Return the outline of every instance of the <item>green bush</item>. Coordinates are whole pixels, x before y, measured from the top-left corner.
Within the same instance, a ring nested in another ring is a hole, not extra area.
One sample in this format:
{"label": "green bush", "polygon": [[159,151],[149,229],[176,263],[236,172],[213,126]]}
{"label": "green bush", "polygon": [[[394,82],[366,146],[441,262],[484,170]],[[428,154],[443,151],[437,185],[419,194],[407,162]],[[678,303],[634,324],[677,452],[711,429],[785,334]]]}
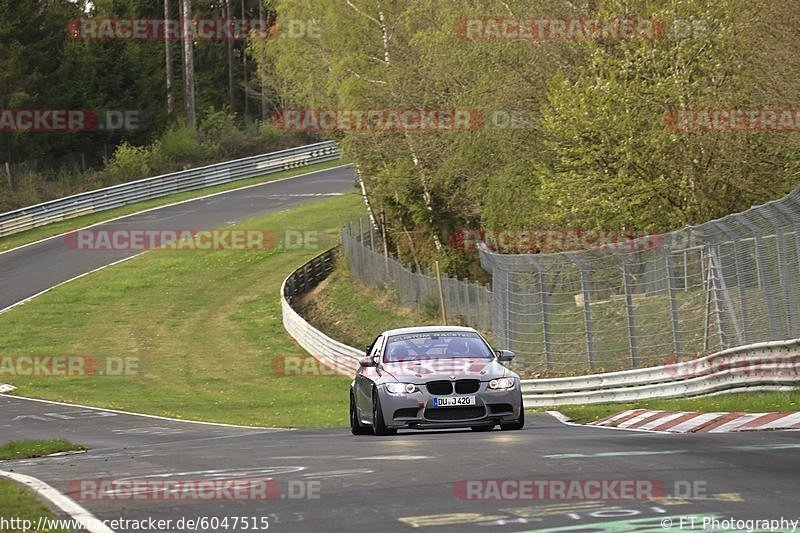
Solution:
{"label": "green bush", "polygon": [[149,176],[152,169],[149,162],[150,154],[147,147],[136,147],[124,140],[116,149],[104,172],[108,176],[117,182],[126,181],[144,178]]}
{"label": "green bush", "polygon": [[272,124],[268,122],[264,122],[259,129],[259,134],[263,141],[268,142],[275,142],[282,135]]}
{"label": "green bush", "polygon": [[199,126],[200,139],[202,143],[210,143],[218,146],[221,151],[221,155],[226,156],[236,154],[242,144],[246,140],[246,135],[238,129],[235,123],[235,115],[222,111],[218,111],[208,110],[201,120]]}
{"label": "green bush", "polygon": [[210,161],[218,157],[221,151],[220,146],[212,141],[201,142],[196,133],[188,126],[179,124],[168,129],[153,146],[153,151],[152,155],[154,166],[160,170],[168,171],[176,168],[187,168]]}

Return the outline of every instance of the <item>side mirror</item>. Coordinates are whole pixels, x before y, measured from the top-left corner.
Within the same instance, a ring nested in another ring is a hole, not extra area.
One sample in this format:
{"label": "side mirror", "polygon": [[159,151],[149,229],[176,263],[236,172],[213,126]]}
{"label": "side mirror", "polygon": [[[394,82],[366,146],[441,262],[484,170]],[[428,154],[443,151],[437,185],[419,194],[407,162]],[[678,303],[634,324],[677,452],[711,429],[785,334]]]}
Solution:
{"label": "side mirror", "polygon": [[515,353],[513,351],[509,350],[500,350],[497,352],[498,356],[497,358],[499,362],[510,362],[515,357]]}
{"label": "side mirror", "polygon": [[359,363],[360,367],[364,368],[369,367],[373,367],[377,366],[375,360],[371,357],[364,357],[359,360]]}
{"label": "side mirror", "polygon": [[369,355],[370,351],[371,351],[372,345],[369,344],[365,346],[365,355]]}

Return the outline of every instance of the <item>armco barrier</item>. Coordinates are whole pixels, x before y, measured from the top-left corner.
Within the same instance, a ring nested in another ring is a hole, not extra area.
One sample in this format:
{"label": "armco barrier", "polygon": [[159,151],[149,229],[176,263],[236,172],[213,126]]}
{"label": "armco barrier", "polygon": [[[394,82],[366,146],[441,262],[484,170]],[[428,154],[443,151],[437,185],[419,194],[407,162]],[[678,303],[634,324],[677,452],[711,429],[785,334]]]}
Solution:
{"label": "armco barrier", "polygon": [[85,192],[0,214],[0,237],[9,235],[57,221],[115,208],[141,201],[220,184],[337,159],[341,156],[338,145],[332,141],[318,143],[172,173],[143,179]]}
{"label": "armco barrier", "polygon": [[[758,343],[724,350],[701,358],[654,367],[573,377],[522,380],[523,401],[527,407],[542,407],[575,404],[587,404],[625,402],[663,398],[697,396],[746,388],[783,390],[793,388],[800,384],[800,338],[791,340]],[[337,369],[343,374],[353,375],[363,351],[332,339],[306,322],[291,306],[291,297],[308,291],[326,277],[333,267],[336,250],[332,249],[316,257],[296,270],[286,278],[281,289],[281,300],[284,328],[310,354],[323,363]]]}
{"label": "armco barrier", "polygon": [[335,263],[336,248],[327,251],[317,256],[290,274],[284,281],[281,288],[281,302],[283,323],[286,330],[303,348],[321,362],[338,370],[342,373],[348,375],[353,375],[358,365],[358,359],[363,355],[363,351],[346,345],[329,337],[306,322],[291,306],[291,299],[312,289],[332,271]]}

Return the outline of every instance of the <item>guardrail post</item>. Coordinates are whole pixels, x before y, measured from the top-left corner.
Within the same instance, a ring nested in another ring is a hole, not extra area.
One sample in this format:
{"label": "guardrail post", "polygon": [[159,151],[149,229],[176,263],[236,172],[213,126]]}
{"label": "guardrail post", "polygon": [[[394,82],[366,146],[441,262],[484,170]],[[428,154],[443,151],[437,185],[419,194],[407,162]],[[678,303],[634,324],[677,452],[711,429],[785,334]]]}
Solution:
{"label": "guardrail post", "polygon": [[546,368],[550,368],[552,364],[552,350],[550,338],[550,327],[549,323],[550,303],[550,296],[546,289],[545,279],[544,281],[545,270],[543,266],[537,261],[533,257],[527,256],[526,259],[537,271],[538,285],[540,296],[540,309],[541,315],[543,344],[545,357]]}
{"label": "guardrail post", "polygon": [[588,272],[583,263],[574,253],[564,251],[564,255],[580,270],[583,301],[583,310],[585,330],[587,355],[590,369],[594,369],[595,361],[595,353],[593,335],[593,327],[590,304],[591,304],[590,287],[590,281]]}

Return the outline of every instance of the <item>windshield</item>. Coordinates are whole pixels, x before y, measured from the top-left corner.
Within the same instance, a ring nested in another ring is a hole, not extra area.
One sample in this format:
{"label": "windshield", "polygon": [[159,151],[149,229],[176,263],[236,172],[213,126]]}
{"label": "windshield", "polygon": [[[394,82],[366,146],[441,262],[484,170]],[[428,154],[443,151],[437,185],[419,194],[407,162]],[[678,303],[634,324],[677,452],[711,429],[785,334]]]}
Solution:
{"label": "windshield", "polygon": [[395,362],[419,360],[468,358],[473,359],[493,359],[493,353],[482,338],[477,333],[453,331],[455,332],[426,332],[393,336],[389,338],[384,355],[384,361],[388,363]]}

